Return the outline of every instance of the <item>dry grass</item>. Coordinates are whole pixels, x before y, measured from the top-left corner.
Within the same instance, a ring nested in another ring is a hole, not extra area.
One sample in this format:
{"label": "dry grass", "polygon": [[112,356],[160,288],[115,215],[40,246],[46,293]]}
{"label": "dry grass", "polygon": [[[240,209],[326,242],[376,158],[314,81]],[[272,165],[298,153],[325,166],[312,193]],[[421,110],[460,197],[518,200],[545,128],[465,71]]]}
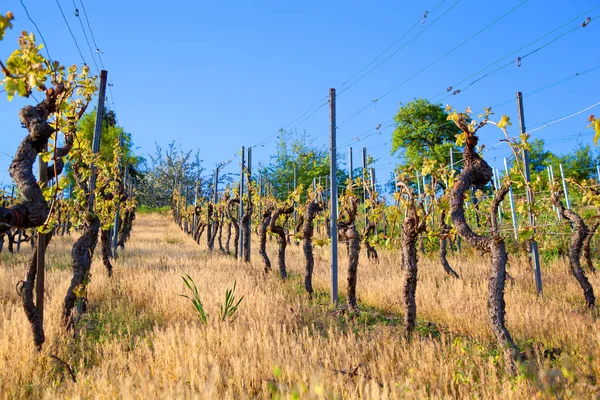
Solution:
{"label": "dry grass", "polygon": [[[303,293],[301,276],[303,265],[300,246],[288,246],[289,281],[283,284],[274,273],[264,277],[258,255],[254,253],[251,265],[238,264],[229,257],[208,253],[183,234],[167,217],[155,214],[138,217],[126,254],[117,263],[113,279],[107,278],[99,260],[95,260],[89,297],[90,307],[77,338],[67,333],[58,325],[62,301],[70,279],[68,254],[73,238],[55,238],[50,247],[47,281],[46,320],[47,342],[41,354],[33,349],[30,330],[14,286],[23,275],[25,254],[17,256],[0,255],[0,394],[7,398],[374,398],[527,398],[538,397],[597,398],[600,394],[597,378],[600,372],[600,322],[585,310],[581,292],[562,261],[544,268],[545,298],[536,299],[532,271],[520,261],[511,259],[510,271],[516,282],[507,289],[508,324],[520,346],[527,350],[528,360],[517,378],[504,375],[503,363],[486,323],[487,258],[450,259],[463,279],[448,279],[435,260],[421,259],[418,292],[419,334],[409,343],[401,339],[401,278],[398,253],[381,251],[379,264],[360,262],[358,294],[363,313],[355,319],[330,309],[326,293],[328,280],[327,249],[316,249],[315,285],[319,292],[312,301]],[[186,292],[180,275],[188,272],[196,282],[210,318],[207,326],[198,323],[190,303],[177,295]],[[238,293],[245,296],[235,322],[218,323],[218,304],[224,301],[225,291],[236,280]],[[63,365],[49,356],[54,354],[72,367],[78,381],[74,383]],[[345,273],[341,270],[340,291],[345,290]],[[592,283],[600,291],[600,277],[592,277]]]}

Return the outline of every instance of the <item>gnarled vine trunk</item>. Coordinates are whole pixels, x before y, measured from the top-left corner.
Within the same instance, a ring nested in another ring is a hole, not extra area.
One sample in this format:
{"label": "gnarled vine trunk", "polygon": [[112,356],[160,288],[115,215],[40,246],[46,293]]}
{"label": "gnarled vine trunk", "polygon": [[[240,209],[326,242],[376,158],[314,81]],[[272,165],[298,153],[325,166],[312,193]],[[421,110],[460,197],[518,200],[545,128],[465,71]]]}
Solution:
{"label": "gnarled vine trunk", "polygon": [[248,174],[247,177],[248,197],[245,204],[246,208],[241,221],[241,225],[243,241],[243,252],[242,257],[244,262],[250,262],[251,242],[251,220],[253,211],[253,207],[251,191],[252,187],[251,182],[251,178]]}
{"label": "gnarled vine trunk", "polygon": [[[25,229],[38,227],[44,224],[48,216],[48,211],[45,198],[33,172],[33,166],[39,153],[44,152],[50,138],[55,130],[48,122],[49,115],[55,112],[67,90],[62,83],[47,91],[45,99],[36,106],[28,105],[22,108],[19,113],[20,120],[29,133],[21,143],[9,168],[9,173],[18,188],[21,195],[22,201],[16,204],[6,207],[0,207],[0,234],[7,232],[12,228]],[[62,172],[64,165],[62,158],[68,154],[73,144],[73,136],[67,136],[63,147],[55,149],[56,161],[56,166],[52,165],[48,168],[49,179],[58,175]]]}
{"label": "gnarled vine trunk", "polygon": [[280,275],[283,280],[287,278],[285,255],[287,243],[286,232],[283,226],[277,225],[277,221],[281,215],[288,215],[292,213],[295,207],[291,206],[286,208],[281,207],[274,210],[271,216],[271,220],[269,226],[270,231],[277,235],[278,251],[278,260]]}
{"label": "gnarled vine trunk", "polygon": [[219,213],[219,221],[218,238],[219,250],[223,253],[225,254],[225,249],[223,245],[222,238],[222,232],[223,228],[224,220],[223,216],[221,214],[223,213]]}
{"label": "gnarled vine trunk", "polygon": [[[27,129],[28,134],[21,143],[9,168],[9,173],[21,193],[22,202],[6,207],[0,207],[0,235],[7,233],[10,241],[10,230],[14,228],[20,229],[36,228],[45,224],[48,217],[49,211],[42,191],[33,172],[33,166],[39,153],[45,152],[50,138],[56,132],[47,119],[57,110],[69,89],[61,82],[46,91],[44,100],[35,106],[29,105],[22,108],[19,113],[21,123]],[[39,350],[44,340],[43,324],[33,302],[33,293],[37,269],[37,259],[35,251],[30,259],[27,277],[23,284],[22,295],[24,310],[31,325],[34,336],[34,341]],[[63,158],[70,152],[74,139],[73,135],[65,135],[65,142],[63,146],[54,150],[55,164],[48,166],[47,173],[48,179],[58,178],[64,167]],[[75,120],[81,117],[87,108],[87,102],[78,109]]]}
{"label": "gnarled vine trunk", "polygon": [[100,224],[99,217],[89,212],[85,217],[85,219],[82,230],[82,234],[73,246],[72,250],[73,270],[73,275],[71,282],[64,300],[63,311],[63,322],[68,328],[72,328],[75,322],[73,314],[73,309],[78,298],[85,303],[85,287],[88,279],[94,251],[97,243]]}
{"label": "gnarled vine trunk", "polygon": [[596,221],[589,229],[588,233],[585,238],[583,244],[583,257],[586,263],[587,269],[591,272],[595,274],[596,270],[593,264],[593,261],[591,253],[591,242],[597,229],[600,224],[600,221]]}
{"label": "gnarled vine trunk", "polygon": [[551,196],[552,203],[558,208],[562,217],[572,223],[573,227],[569,248],[569,262],[571,271],[582,289],[587,307],[594,308],[595,304],[595,297],[593,288],[581,266],[580,259],[584,242],[589,233],[588,228],[582,218],[577,213],[570,209],[566,209],[554,191]]}
{"label": "gnarled vine trunk", "polygon": [[[45,336],[42,319],[37,309],[34,299],[35,282],[37,271],[37,249],[38,245],[36,244],[33,253],[30,257],[28,263],[28,268],[25,280],[24,280],[20,289],[20,293],[25,313],[31,325],[33,335],[34,339],[34,343],[38,349],[40,349],[45,340]],[[47,247],[52,238],[52,234],[46,234],[45,247]]]}
{"label": "gnarled vine trunk", "polygon": [[262,214],[262,220],[259,225],[258,235],[259,237],[259,253],[261,256],[265,265],[264,269],[265,273],[271,271],[271,263],[266,250],[267,230],[270,224],[271,219],[271,215],[273,211],[273,207],[267,207]]}
{"label": "gnarled vine trunk", "polygon": [[492,330],[503,351],[507,370],[514,375],[517,371],[516,363],[520,357],[520,353],[505,324],[505,305],[504,296],[507,256],[504,240],[498,233],[496,212],[498,205],[508,192],[509,187],[505,184],[498,190],[491,206],[491,235],[487,237],[476,234],[467,223],[464,210],[464,202],[465,192],[473,186],[477,188],[483,187],[492,180],[492,169],[475,151],[478,139],[464,120],[456,123],[466,136],[465,147],[463,154],[464,168],[456,178],[450,194],[450,214],[454,225],[459,235],[472,247],[483,252],[491,252],[492,258],[488,288],[488,318]]}
{"label": "gnarled vine trunk", "polygon": [[362,237],[362,241],[366,249],[368,259],[374,262],[379,263],[378,254],[375,248],[371,245],[369,241],[369,237],[373,231],[375,233],[376,226],[374,222],[370,221],[368,225],[365,228]]}
{"label": "gnarled vine trunk", "polygon": [[450,231],[450,227],[446,222],[446,212],[447,211],[443,210],[440,217],[440,226],[439,249],[439,253],[440,261],[445,272],[449,275],[455,278],[459,278],[459,276],[451,267],[447,259],[447,238]]}
{"label": "gnarled vine trunk", "polygon": [[314,267],[314,260],[312,240],[314,229],[313,223],[317,213],[323,210],[323,205],[316,200],[312,200],[307,205],[305,215],[301,217],[302,222],[303,250],[305,257],[305,272],[304,285],[307,292],[308,292],[311,297],[313,293],[312,278]]}
{"label": "gnarled vine trunk", "polygon": [[117,245],[122,249],[124,249],[126,243],[129,239],[131,234],[133,223],[135,219],[135,208],[130,209],[125,209],[124,216],[122,222]]}
{"label": "gnarled vine trunk", "polygon": [[404,273],[403,293],[404,311],[405,337],[409,339],[416,326],[416,293],[418,277],[418,267],[417,240],[422,232],[426,230],[426,219],[419,216],[416,203],[411,189],[403,182],[399,182],[398,184],[408,197],[407,212],[402,226],[403,234],[401,242],[402,266]]}
{"label": "gnarled vine trunk", "polygon": [[101,229],[101,250],[102,260],[105,267],[107,271],[108,276],[112,278],[113,271],[113,267],[110,260],[111,256],[111,235],[109,230]]}
{"label": "gnarled vine trunk", "polygon": [[227,238],[226,239],[225,248],[226,254],[230,255],[230,248],[231,236],[231,232],[232,224],[230,220],[227,224],[227,229],[226,234]]}
{"label": "gnarled vine trunk", "polygon": [[235,205],[237,205],[239,209],[240,199],[230,199],[227,205],[227,211],[228,217],[232,224],[234,228],[234,244],[233,242],[234,250],[234,258],[238,260],[239,252],[239,236],[240,228],[238,220],[236,217],[237,213],[232,212],[231,208]]}
{"label": "gnarled vine trunk", "polygon": [[348,257],[348,273],[347,302],[350,309],[354,311],[358,311],[356,295],[357,274],[360,250],[360,245],[361,239],[355,224],[358,207],[358,198],[351,196],[349,204],[343,211],[346,216],[338,221],[338,231],[340,235],[347,243]]}

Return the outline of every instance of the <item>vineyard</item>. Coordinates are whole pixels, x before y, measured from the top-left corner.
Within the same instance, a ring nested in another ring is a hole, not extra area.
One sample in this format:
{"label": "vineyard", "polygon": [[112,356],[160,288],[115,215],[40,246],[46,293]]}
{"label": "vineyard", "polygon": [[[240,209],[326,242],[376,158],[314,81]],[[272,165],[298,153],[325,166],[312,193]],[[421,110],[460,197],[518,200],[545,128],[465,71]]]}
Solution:
{"label": "vineyard", "polygon": [[[133,139],[117,118],[109,79],[98,48],[93,54],[96,74],[89,64],[67,66],[51,58],[43,37],[23,30],[9,56],[0,60],[2,94],[10,101],[26,101],[17,114],[23,131],[18,147],[10,150],[10,183],[0,186],[0,393],[7,398],[595,398],[600,396],[600,316],[596,297],[600,286],[600,158],[584,145],[561,157],[547,150],[535,133],[553,124],[585,114],[587,121],[580,127],[597,142],[600,137],[600,120],[587,112],[600,103],[527,129],[525,93],[515,93],[516,119],[497,112],[495,107],[455,107],[420,98],[402,105],[389,126],[378,125],[348,142],[338,142],[337,129],[367,108],[338,123],[338,97],[356,83],[329,90],[329,94],[295,121],[303,122],[324,106],[329,106],[329,144],[326,150],[293,129],[280,129],[276,154],[256,163],[254,153],[273,138],[245,147],[207,173],[198,154],[172,143],[146,156],[138,154]],[[389,178],[377,174],[377,160],[363,147],[360,167],[355,167],[352,144],[391,128],[391,155],[402,153]],[[495,135],[507,152],[499,169],[481,141]],[[19,21],[11,11],[0,15],[0,43]],[[87,14],[74,3],[75,15],[96,46]],[[442,95],[457,96],[477,81],[461,89],[450,86]],[[585,29],[594,18],[578,18],[574,29]],[[427,29],[428,10],[415,26]]]}

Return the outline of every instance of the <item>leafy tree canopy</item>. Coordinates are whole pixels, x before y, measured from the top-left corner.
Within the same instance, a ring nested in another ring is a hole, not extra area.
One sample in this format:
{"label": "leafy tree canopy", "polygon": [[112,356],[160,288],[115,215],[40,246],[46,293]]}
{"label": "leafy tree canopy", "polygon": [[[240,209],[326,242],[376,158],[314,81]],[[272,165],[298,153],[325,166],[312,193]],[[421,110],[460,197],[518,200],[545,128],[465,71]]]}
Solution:
{"label": "leafy tree canopy", "polygon": [[[303,195],[306,194],[307,189],[312,183],[314,178],[329,176],[329,151],[323,147],[315,146],[308,142],[306,133],[298,134],[281,130],[279,137],[276,154],[271,157],[271,162],[266,166],[259,166],[259,171],[272,186],[274,194],[278,199],[284,199],[293,191],[294,173],[294,167],[297,173],[297,184],[304,187]],[[342,186],[347,178],[347,172],[338,168],[337,183]]]}
{"label": "leafy tree canopy", "polygon": [[573,178],[579,181],[590,178],[595,177],[596,171],[596,165],[600,160],[600,156],[594,154],[590,145],[586,145],[580,144],[570,152],[562,155],[558,155],[550,151],[545,148],[545,141],[542,139],[535,139],[530,144],[529,156],[530,162],[530,172],[537,173],[545,174],[546,167],[553,166],[555,177],[559,177],[559,166],[561,163],[567,177]]}
{"label": "leafy tree canopy", "polygon": [[[180,184],[184,195],[187,189],[189,202],[193,201],[196,184],[200,181],[204,169],[198,152],[188,151],[183,150],[181,145],[177,146],[175,142],[171,142],[164,151],[157,143],[155,154],[149,156],[149,161],[144,160],[140,167],[141,173],[141,179],[137,188],[137,199],[139,203],[151,207],[169,206],[173,193],[173,189],[178,189]],[[204,179],[203,185],[209,186],[208,179]]]}
{"label": "leafy tree canopy", "polygon": [[434,104],[425,99],[416,99],[402,106],[394,118],[396,122],[396,127],[392,134],[392,155],[397,154],[402,158],[405,166],[411,166],[419,170],[422,169],[424,159],[433,159],[442,164],[449,164],[450,150],[455,148],[456,135],[460,132],[453,122],[448,120],[448,115],[443,107],[439,104]]}

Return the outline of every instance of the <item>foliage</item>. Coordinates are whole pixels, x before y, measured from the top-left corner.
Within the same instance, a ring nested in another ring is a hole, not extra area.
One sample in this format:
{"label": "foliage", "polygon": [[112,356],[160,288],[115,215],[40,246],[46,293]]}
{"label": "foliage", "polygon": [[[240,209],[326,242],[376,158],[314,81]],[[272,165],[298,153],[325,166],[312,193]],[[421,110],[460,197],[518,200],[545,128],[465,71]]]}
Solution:
{"label": "foliage", "polygon": [[600,137],[600,119],[597,119],[594,114],[590,115],[590,116],[588,120],[590,123],[589,127],[593,128],[595,132],[594,140],[594,144],[597,146],[598,145],[598,141]]}
{"label": "foliage", "polygon": [[198,289],[194,281],[189,274],[185,274],[182,278],[185,284],[191,292],[191,297],[187,295],[183,294],[179,295],[180,296],[189,299],[192,303],[198,315],[199,321],[203,324],[207,324],[207,316],[204,310],[204,307],[202,303],[200,298]]}
{"label": "foliage", "polygon": [[[36,125],[47,124],[53,129],[48,142],[48,151],[41,153],[42,159],[47,162],[54,161],[55,173],[62,169],[63,162],[71,149],[70,144],[76,139],[78,123],[97,89],[97,76],[90,76],[90,68],[86,64],[79,69],[76,65],[67,68],[56,61],[47,60],[41,53],[44,45],[35,43],[35,36],[31,33],[23,32],[18,39],[18,48],[10,54],[5,64],[0,61],[0,65],[4,77],[0,82],[10,101],[16,95],[29,98],[34,91],[44,93],[45,99],[37,106],[50,111],[46,121],[36,121]],[[41,187],[44,198],[51,202],[50,211],[46,220],[39,230],[47,232],[53,228],[53,212],[57,206],[59,193],[68,185],[66,178],[55,179],[55,185]],[[0,41],[6,30],[12,27],[13,16],[10,12],[0,18]]]}
{"label": "foliage", "polygon": [[[219,317],[220,321],[224,322],[227,320],[233,321],[241,303],[245,297],[236,298],[236,281],[234,281],[233,287],[226,289],[225,296],[225,302],[219,305]],[[199,291],[194,281],[189,274],[186,274],[181,277],[191,293],[191,297],[185,294],[180,294],[179,296],[189,299],[192,303],[197,314],[199,321],[203,324],[207,324],[208,320],[204,307],[200,298]]]}
{"label": "foliage", "polygon": [[427,99],[416,99],[402,106],[394,118],[397,126],[392,134],[392,154],[398,154],[404,159],[404,166],[412,166],[421,170],[426,159],[432,159],[448,166],[450,150],[456,148],[453,144],[456,134],[460,132],[451,122],[447,120],[448,116],[442,105],[430,103]]}
{"label": "foliage", "polygon": [[[285,199],[293,189],[294,175],[294,168],[296,168],[298,186],[302,185],[306,188],[312,186],[313,178],[325,177],[329,175],[330,164],[328,151],[324,148],[315,146],[310,143],[305,133],[301,134],[281,130],[276,154],[271,157],[271,162],[266,166],[259,166],[259,171],[272,186],[274,196],[281,200]],[[347,173],[342,169],[338,169],[337,182],[339,186],[347,179]],[[301,194],[306,196],[306,189]]]}
{"label": "foliage", "polygon": [[220,320],[224,322],[228,319],[231,320],[235,319],[235,315],[244,297],[243,296],[236,300],[236,293],[235,295],[236,286],[236,282],[235,280],[232,289],[226,289],[225,298],[225,303],[220,305],[220,309],[219,314]]}
{"label": "foliage", "polygon": [[[137,187],[137,196],[140,203],[150,207],[160,207],[169,206],[173,198],[175,186],[181,185],[184,194],[187,188],[194,188],[200,179],[204,169],[198,152],[184,151],[180,145],[176,146],[175,142],[171,142],[165,151],[157,144],[155,154],[149,156],[150,161],[144,160],[140,168],[142,177]],[[192,189],[189,194],[188,202],[195,197]],[[210,184],[207,179],[203,184],[207,186]]]}

